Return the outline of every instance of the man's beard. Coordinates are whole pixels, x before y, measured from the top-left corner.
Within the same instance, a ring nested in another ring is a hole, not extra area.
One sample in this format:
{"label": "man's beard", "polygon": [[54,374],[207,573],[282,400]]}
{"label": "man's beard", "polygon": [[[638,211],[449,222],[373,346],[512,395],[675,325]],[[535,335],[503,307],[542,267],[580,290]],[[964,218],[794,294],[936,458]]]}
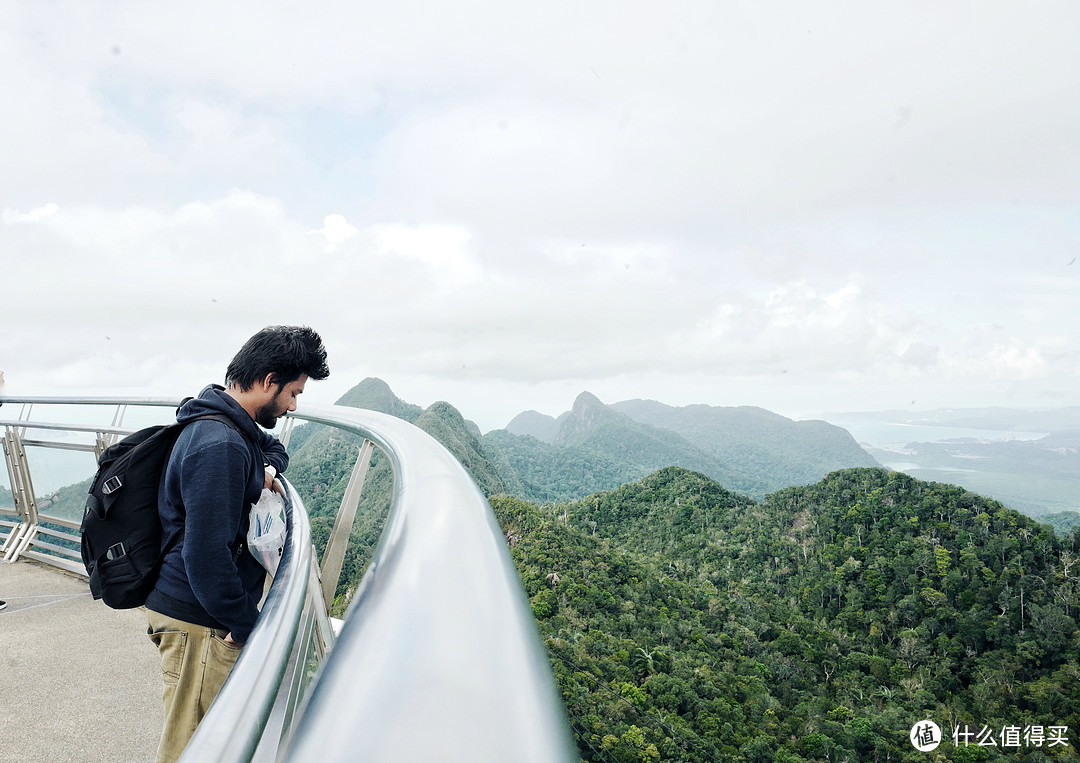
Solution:
{"label": "man's beard", "polygon": [[276,425],[279,418],[284,414],[278,401],[280,395],[280,391],[273,399],[256,410],[255,422],[266,429],[273,429]]}

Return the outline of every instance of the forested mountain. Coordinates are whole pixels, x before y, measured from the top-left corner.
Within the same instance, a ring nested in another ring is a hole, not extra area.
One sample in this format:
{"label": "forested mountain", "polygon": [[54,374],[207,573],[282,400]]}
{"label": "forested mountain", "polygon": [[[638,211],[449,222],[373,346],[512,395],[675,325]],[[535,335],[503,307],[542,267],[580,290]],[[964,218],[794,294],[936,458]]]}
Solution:
{"label": "forested mountain", "polygon": [[501,454],[523,486],[521,496],[538,501],[565,500],[612,488],[640,478],[664,466],[677,465],[706,473],[734,489],[751,494],[763,494],[768,482],[759,474],[738,470],[691,444],[676,433],[637,422],[605,405],[590,393],[583,393],[576,399],[571,411],[560,417],[556,436],[552,442],[544,442],[531,435],[518,435],[504,429],[485,434],[483,441],[489,452]]}
{"label": "forested mountain", "polygon": [[533,437],[543,442],[553,443],[558,436],[559,428],[559,421],[553,417],[545,415],[533,410],[529,410],[521,413],[514,417],[509,424],[505,427],[505,431],[516,435]]}
{"label": "forested mountain", "polygon": [[391,415],[413,423],[423,413],[423,409],[417,405],[407,403],[398,398],[384,381],[380,379],[370,377],[365,379],[343,395],[335,404],[345,406],[373,410]]}
{"label": "forested mountain", "polygon": [[[1080,723],[1080,637],[1074,617],[1080,604],[1078,537],[1060,541],[1047,527],[958,487],[929,483],[879,469],[842,470],[811,486],[787,488],[758,503],[731,493],[700,474],[668,468],[637,483],[568,504],[542,507],[505,496],[492,499],[552,659],[583,758],[592,761],[726,761],[1047,760],[1075,758],[1076,747],[952,748],[952,728],[1069,726],[1073,746]],[[937,758],[914,750],[907,737],[914,723],[930,718],[950,732]]]}
{"label": "forested mountain", "polygon": [[[555,420],[532,411],[517,416],[509,429],[484,434],[449,404],[441,401],[426,410],[398,399],[383,380],[368,378],[346,393],[337,403],[385,412],[416,424],[441,440],[471,471],[485,494],[507,493],[539,502],[575,499],[637,480],[659,469],[674,465],[708,474],[729,489],[757,498],[784,486],[809,483],[837,468],[877,464],[845,431],[822,422],[795,422],[762,409],[693,407],[682,410],[643,400],[608,406],[587,392],[578,396],[572,409]],[[300,426],[294,434],[293,449],[299,453],[316,428]],[[619,405],[635,415],[620,412]]]}
{"label": "forested mountain", "polygon": [[722,407],[703,405],[674,407],[650,400],[630,400],[609,406],[638,421],[678,433],[692,444],[737,467],[776,475],[770,490],[791,485],[809,484],[840,468],[878,466],[877,461],[863,450],[847,430],[820,420],[795,421],[758,407]]}
{"label": "forested mountain", "polygon": [[[92,477],[77,483],[62,487],[46,495],[40,495],[36,497],[37,510],[44,514],[78,522],[82,519],[86,504],[88,492],[92,481]],[[13,500],[5,505],[13,506]]]}
{"label": "forested mountain", "polygon": [[480,442],[480,432],[472,422],[467,422],[455,408],[446,402],[437,402],[424,411],[415,422],[417,426],[427,432],[449,449],[469,472],[485,495],[491,495],[507,492],[507,488],[502,478]]}
{"label": "forested mountain", "polygon": [[694,406],[675,408],[653,401],[638,400],[606,405],[589,393],[581,393],[571,410],[554,419],[530,410],[515,417],[505,429],[487,433],[483,441],[491,451],[500,450],[524,485],[524,497],[538,501],[580,498],[592,492],[610,489],[672,464],[707,474],[728,488],[758,498],[783,487],[813,482],[839,468],[878,465],[845,430],[820,421],[797,422],[759,408]]}
{"label": "forested mountain", "polygon": [[1040,515],[1036,520],[1052,527],[1057,533],[1063,536],[1067,535],[1080,528],[1080,512],[1072,511],[1066,512],[1059,512],[1051,514]]}
{"label": "forested mountain", "polygon": [[[545,643],[584,761],[813,761],[1054,760],[1075,758],[1080,722],[1080,630],[1080,536],[1059,538],[1050,528],[956,486],[926,482],[875,467],[839,470],[811,485],[788,487],[756,500],[728,489],[701,473],[668,466],[638,481],[572,501],[541,504],[503,494],[491,498]],[[314,428],[299,437],[289,475],[306,496],[320,542],[324,542],[358,444]],[[454,450],[490,495],[507,467],[452,406],[439,402],[413,419]],[[390,492],[390,470],[376,458],[354,532],[340,594],[356,583],[378,537]],[[587,400],[564,448],[583,447],[593,431],[620,423],[621,414]],[[1069,746],[1036,746],[1025,738],[1016,747],[1001,747],[1004,729],[1068,727]],[[913,724],[930,718],[947,731],[947,741],[934,753],[917,752],[907,738]],[[971,729],[971,746],[953,747],[954,727]],[[391,395],[378,395],[383,410],[412,410]],[[983,728],[996,734],[996,748],[974,743]]]}

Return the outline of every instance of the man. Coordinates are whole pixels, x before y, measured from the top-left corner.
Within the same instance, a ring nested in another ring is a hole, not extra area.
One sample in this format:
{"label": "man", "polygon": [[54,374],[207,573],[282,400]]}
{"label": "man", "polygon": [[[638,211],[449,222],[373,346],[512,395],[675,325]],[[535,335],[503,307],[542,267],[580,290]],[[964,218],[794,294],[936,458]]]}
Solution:
{"label": "man", "polygon": [[250,507],[265,488],[282,489],[275,477],[288,467],[288,455],[279,441],[258,427],[273,428],[283,414],[294,409],[308,379],[323,380],[329,375],[322,339],[308,327],[275,326],[262,330],[246,342],[227,368],[226,387],[211,385],[181,407],[176,418],[183,423],[206,414],[224,415],[232,425],[211,418],[194,421],[183,429],[170,456],[159,488],[158,501],[163,530],[162,549],[168,549],[157,581],[146,602],[150,638],[159,649],[164,683],[165,726],[157,756],[158,763],[176,761],[222,686],[256,622],[266,573],[245,547]]}

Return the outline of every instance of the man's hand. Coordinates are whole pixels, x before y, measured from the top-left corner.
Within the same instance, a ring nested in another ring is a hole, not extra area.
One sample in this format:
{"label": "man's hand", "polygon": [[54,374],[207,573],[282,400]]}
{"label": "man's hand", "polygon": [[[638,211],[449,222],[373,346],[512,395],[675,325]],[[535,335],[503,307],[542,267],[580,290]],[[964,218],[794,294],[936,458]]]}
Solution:
{"label": "man's hand", "polygon": [[230,646],[241,647],[244,645],[240,642],[233,640],[231,632],[224,637],[223,641]]}
{"label": "man's hand", "polygon": [[264,489],[274,489],[274,482],[276,481],[277,473],[275,467],[268,465],[264,467]]}

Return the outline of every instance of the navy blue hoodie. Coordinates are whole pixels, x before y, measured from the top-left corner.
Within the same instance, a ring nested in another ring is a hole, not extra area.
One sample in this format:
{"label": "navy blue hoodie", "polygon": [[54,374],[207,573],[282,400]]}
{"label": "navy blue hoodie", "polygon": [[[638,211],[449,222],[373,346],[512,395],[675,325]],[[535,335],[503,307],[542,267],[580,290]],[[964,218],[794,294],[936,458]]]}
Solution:
{"label": "navy blue hoodie", "polygon": [[272,465],[279,473],[285,471],[289,457],[279,441],[259,428],[249,414],[218,385],[211,385],[181,407],[176,420],[183,422],[208,413],[227,415],[247,437],[220,421],[198,420],[185,427],[177,440],[160,485],[158,503],[163,529],[163,550],[174,536],[181,538],[164,559],[159,577],[146,602],[147,608],[176,619],[230,631],[234,640],[245,643],[259,614],[257,606],[263,592],[264,570],[244,546],[251,503],[257,502],[264,484],[265,465]]}

